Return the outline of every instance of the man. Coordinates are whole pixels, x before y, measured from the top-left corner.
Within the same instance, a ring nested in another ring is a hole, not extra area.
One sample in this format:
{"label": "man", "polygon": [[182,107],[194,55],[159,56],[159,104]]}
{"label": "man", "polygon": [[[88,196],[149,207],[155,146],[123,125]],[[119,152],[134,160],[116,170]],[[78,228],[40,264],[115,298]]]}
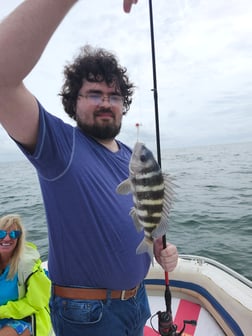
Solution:
{"label": "man", "polygon": [[[51,302],[51,316],[56,335],[76,336],[83,335],[103,335],[114,336],[125,335],[138,336],[143,334],[143,328],[150,313],[143,280],[150,266],[150,259],[147,253],[136,255],[136,249],[143,237],[143,233],[136,232],[129,213],[132,203],[132,196],[120,196],[115,193],[116,186],[128,176],[128,168],[131,150],[115,138],[120,130],[122,118],[129,108],[134,86],[128,79],[125,68],[120,66],[115,56],[102,49],[84,48],[73,64],[65,68],[65,81],[61,94],[65,111],[77,122],[77,127],[70,126],[46,111],[23,84],[23,80],[29,73],[37,62],[49,39],[61,21],[76,1],[72,0],[26,0],[8,17],[0,25],[0,121],[7,131],[37,170],[45,206],[49,236],[49,273],[53,284]],[[157,260],[167,272],[175,268],[178,259],[176,247],[170,244],[163,250],[161,238],[154,241],[154,253]],[[136,1],[124,0],[124,8],[127,13]]]}

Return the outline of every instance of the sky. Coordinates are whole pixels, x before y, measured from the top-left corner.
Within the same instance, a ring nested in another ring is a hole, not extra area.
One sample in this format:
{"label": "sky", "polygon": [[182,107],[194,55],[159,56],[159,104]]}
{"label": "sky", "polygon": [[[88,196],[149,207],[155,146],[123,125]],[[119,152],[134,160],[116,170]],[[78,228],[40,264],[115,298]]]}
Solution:
{"label": "sky", "polygon": [[[152,0],[155,43],[156,75],[157,82],[159,126],[161,148],[175,148],[252,141],[252,0],[247,0]],[[127,68],[129,77],[136,85],[133,103],[130,110],[123,120],[123,124],[119,139],[132,146],[138,140],[145,142],[150,148],[154,148],[156,139],[156,125],[153,92],[153,72],[151,46],[149,11],[149,0],[140,0],[132,9],[130,14],[123,13],[121,0],[112,0],[102,1],[98,0],[86,1],[80,0],[72,9],[60,25],[51,39],[37,65],[25,80],[25,84],[36,96],[47,110],[69,123],[73,123],[64,112],[58,95],[63,81],[63,67],[77,55],[81,47],[87,44],[108,49],[116,54],[121,64]],[[22,155],[0,125],[0,160]],[[4,17],[23,1],[17,0],[0,1],[0,20]],[[138,137],[136,123],[140,124]]]}

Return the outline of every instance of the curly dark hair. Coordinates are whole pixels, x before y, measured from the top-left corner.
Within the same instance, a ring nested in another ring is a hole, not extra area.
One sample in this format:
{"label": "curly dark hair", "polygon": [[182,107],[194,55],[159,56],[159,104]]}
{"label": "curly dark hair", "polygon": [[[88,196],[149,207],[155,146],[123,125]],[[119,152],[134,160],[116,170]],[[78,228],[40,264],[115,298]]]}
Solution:
{"label": "curly dark hair", "polygon": [[65,82],[59,95],[61,96],[65,112],[76,121],[76,103],[80,88],[82,87],[84,79],[90,82],[100,82],[105,81],[108,86],[115,85],[116,89],[119,91],[123,98],[123,104],[124,110],[123,114],[126,114],[129,109],[132,102],[132,97],[134,90],[134,84],[130,82],[126,73],[127,71],[126,67],[121,67],[117,60],[116,56],[102,48],[93,48],[86,44],[81,50],[79,56],[75,59],[73,63],[65,66],[64,71]]}

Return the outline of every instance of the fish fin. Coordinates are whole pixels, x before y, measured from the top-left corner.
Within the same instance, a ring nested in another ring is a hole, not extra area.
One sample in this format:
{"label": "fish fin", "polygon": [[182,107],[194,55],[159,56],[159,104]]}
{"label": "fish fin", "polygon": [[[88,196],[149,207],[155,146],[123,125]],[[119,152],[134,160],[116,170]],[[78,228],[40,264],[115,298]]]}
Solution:
{"label": "fish fin", "polygon": [[164,197],[163,208],[160,223],[152,233],[152,237],[155,238],[161,237],[167,233],[169,227],[168,220],[174,199],[174,185],[171,178],[168,174],[163,174],[164,180]]}
{"label": "fish fin", "polygon": [[136,250],[136,254],[148,253],[150,257],[153,267],[154,265],[154,259],[153,246],[153,242],[151,240],[144,238],[137,248]]}
{"label": "fish fin", "polygon": [[128,194],[132,192],[130,179],[129,178],[123,181],[117,186],[116,191],[119,194]]}
{"label": "fish fin", "polygon": [[138,216],[137,216],[135,208],[133,207],[130,212],[129,214],[130,214],[132,218],[137,231],[139,232],[143,230],[143,226],[139,221]]}
{"label": "fish fin", "polygon": [[151,235],[154,238],[158,238],[166,234],[168,230],[169,227],[168,222],[168,218],[161,218],[160,224],[157,226],[155,230],[154,229]]}
{"label": "fish fin", "polygon": [[166,191],[170,193],[173,197],[174,199],[175,193],[175,189],[178,188],[178,185],[174,182],[175,180],[176,179],[169,174],[167,173],[162,173],[164,181],[165,189]]}

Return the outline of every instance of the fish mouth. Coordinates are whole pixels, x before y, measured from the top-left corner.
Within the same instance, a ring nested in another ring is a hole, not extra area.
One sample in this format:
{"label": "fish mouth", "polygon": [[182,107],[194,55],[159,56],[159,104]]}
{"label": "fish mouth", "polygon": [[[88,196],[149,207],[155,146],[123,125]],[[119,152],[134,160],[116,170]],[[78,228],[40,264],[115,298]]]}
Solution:
{"label": "fish mouth", "polygon": [[140,156],[142,152],[145,147],[143,143],[139,142],[137,142],[134,147],[133,152],[133,156],[138,157]]}
{"label": "fish mouth", "polygon": [[137,152],[137,153],[142,150],[142,149],[144,146],[144,144],[140,142],[136,142],[135,146],[134,147],[133,152]]}

